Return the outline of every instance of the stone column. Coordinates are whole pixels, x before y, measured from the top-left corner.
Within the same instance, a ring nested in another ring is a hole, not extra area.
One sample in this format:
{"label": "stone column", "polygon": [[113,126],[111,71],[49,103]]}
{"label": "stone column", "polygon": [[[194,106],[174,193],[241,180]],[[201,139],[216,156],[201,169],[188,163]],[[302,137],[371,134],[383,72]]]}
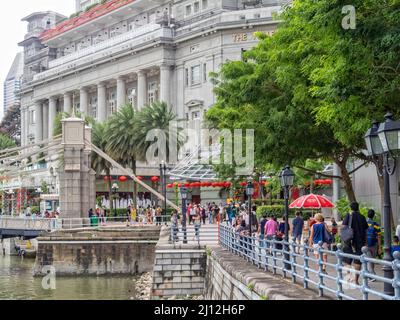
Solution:
{"label": "stone column", "polygon": [[171,103],[170,99],[171,83],[171,70],[170,66],[166,65],[161,65],[160,68],[160,101],[162,102],[166,102],[169,107]]}
{"label": "stone column", "polygon": [[80,109],[83,114],[88,115],[89,115],[89,97],[87,88],[81,88],[80,91]]}
{"label": "stone column", "polygon": [[143,71],[139,71],[138,74],[138,88],[137,92],[138,96],[138,110],[142,109],[147,103],[148,99],[148,93],[147,74]]}
{"label": "stone column", "polygon": [[43,105],[43,130],[42,132],[44,141],[45,140],[49,138],[48,132],[49,134],[49,106],[47,102],[44,102]]}
{"label": "stone column", "polygon": [[125,105],[127,101],[126,92],[126,83],[125,78],[121,77],[120,76],[117,80],[117,108],[118,110],[123,106]]}
{"label": "stone column", "polygon": [[25,113],[25,145],[28,145],[29,143],[29,142],[28,135],[29,137],[31,123],[30,118],[30,112],[29,108],[26,108]]}
{"label": "stone column", "polygon": [[89,142],[91,133],[89,128],[86,128],[83,120],[78,118],[70,118],[62,120],[63,135],[62,138],[62,144],[64,151],[64,165],[59,168],[60,190],[60,201],[61,213],[63,218],[87,218],[88,209],[95,207],[95,195],[92,190],[95,190],[95,173],[90,167],[90,154],[91,150],[89,146],[85,144],[85,137]]}
{"label": "stone column", "polygon": [[48,115],[49,119],[48,126],[48,137],[51,138],[53,137],[54,125],[57,113],[57,98],[55,97],[50,97],[49,102],[49,111]]}
{"label": "stone column", "polygon": [[43,130],[42,132],[43,126],[43,109],[42,102],[40,101],[36,101],[35,104],[36,121],[35,126],[35,132],[36,130],[35,137],[35,141],[36,143],[40,143],[43,139]]}
{"label": "stone column", "polygon": [[73,103],[72,98],[72,93],[68,92],[64,94],[64,112],[68,112],[66,113],[71,114],[72,112]]}
{"label": "stone column", "polygon": [[[333,193],[332,200],[334,204],[340,199],[340,179],[334,178],[333,181]],[[333,175],[337,176],[341,176],[341,171],[338,165],[334,163],[333,168]],[[339,213],[336,207],[335,209],[334,207],[333,212],[334,216],[337,221],[338,221],[339,217]]]}
{"label": "stone column", "polygon": [[98,98],[97,111],[97,115],[98,121],[102,122],[106,120],[107,118],[107,92],[106,85],[103,83],[99,83],[98,86]]}

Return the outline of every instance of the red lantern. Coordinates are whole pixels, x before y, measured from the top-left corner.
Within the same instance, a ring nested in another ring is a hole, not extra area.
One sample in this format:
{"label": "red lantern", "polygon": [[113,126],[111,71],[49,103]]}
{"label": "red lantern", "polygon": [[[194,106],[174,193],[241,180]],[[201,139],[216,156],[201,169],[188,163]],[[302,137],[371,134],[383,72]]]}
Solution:
{"label": "red lantern", "polygon": [[231,187],[231,183],[229,182],[225,182],[224,185],[225,188],[230,188]]}
{"label": "red lantern", "polygon": [[108,181],[111,180],[109,176],[105,176],[104,179],[104,181]]}
{"label": "red lantern", "polygon": [[151,179],[151,180],[153,183],[157,183],[159,181],[159,177],[155,176],[154,175]]}
{"label": "red lantern", "polygon": [[186,183],[183,185],[187,188],[190,188],[190,183]]}
{"label": "red lantern", "polygon": [[175,186],[172,184],[168,184],[167,187],[169,189],[171,189]]}
{"label": "red lantern", "polygon": [[326,181],[325,179],[325,184],[328,185],[332,185],[333,183],[333,181],[329,179],[327,179]]}
{"label": "red lantern", "polygon": [[246,187],[247,186],[247,182],[242,182],[240,184],[242,187]]}
{"label": "red lantern", "polygon": [[121,176],[120,178],[119,176],[119,181],[121,182],[125,182],[129,179],[125,176]]}
{"label": "red lantern", "polygon": [[143,179],[143,177],[141,176],[137,176],[137,179],[140,181],[144,180]]}

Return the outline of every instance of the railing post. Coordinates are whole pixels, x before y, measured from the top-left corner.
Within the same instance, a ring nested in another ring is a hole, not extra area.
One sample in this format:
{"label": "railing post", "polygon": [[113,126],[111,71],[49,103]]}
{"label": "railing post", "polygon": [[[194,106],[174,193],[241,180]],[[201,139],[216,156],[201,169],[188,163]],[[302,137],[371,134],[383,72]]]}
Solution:
{"label": "railing post", "polygon": [[321,240],[318,244],[318,258],[319,274],[318,272],[319,282],[318,286],[319,296],[322,297],[323,295],[323,289],[322,287],[324,283],[323,270],[323,255],[322,251],[323,243]]}
{"label": "railing post", "polygon": [[393,256],[394,258],[393,262],[392,263],[394,274],[393,284],[394,290],[395,296],[394,294],[394,299],[396,300],[400,300],[400,252],[394,252]]}
{"label": "railing post", "polygon": [[303,280],[304,288],[307,289],[308,289],[309,271],[308,272],[309,266],[309,259],[308,261],[309,255],[309,249],[307,243],[304,243],[303,248],[303,262],[304,266],[303,268],[304,276]]}
{"label": "railing post", "polygon": [[296,243],[295,238],[292,243],[292,248],[294,249],[290,252],[291,262],[292,283],[296,283],[296,265],[295,267],[296,261]]}
{"label": "railing post", "polygon": [[368,293],[365,289],[369,288],[368,283],[368,278],[366,274],[368,273],[368,263],[366,260],[366,259],[368,252],[368,247],[364,246],[362,249],[362,253],[363,253],[360,257],[360,261],[362,265],[361,273],[362,281],[362,286],[363,300],[368,300]]}
{"label": "railing post", "polygon": [[337,244],[337,250],[335,253],[335,254],[337,258],[336,270],[337,272],[337,281],[336,279],[337,285],[337,290],[336,295],[339,301],[343,299],[341,295],[341,294],[345,293],[343,291],[343,283],[342,285],[343,277],[343,264],[342,253],[343,253],[341,249],[342,249],[342,245],[340,244],[341,243]]}
{"label": "railing post", "polygon": [[272,248],[273,264],[273,274],[276,275],[277,273],[276,268],[277,270],[277,266],[276,249],[276,242],[275,235],[272,240]]}

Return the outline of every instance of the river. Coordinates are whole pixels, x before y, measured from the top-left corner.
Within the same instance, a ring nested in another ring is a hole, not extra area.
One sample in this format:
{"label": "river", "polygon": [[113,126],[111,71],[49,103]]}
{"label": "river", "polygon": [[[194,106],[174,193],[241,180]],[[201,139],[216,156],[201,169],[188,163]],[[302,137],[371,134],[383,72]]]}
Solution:
{"label": "river", "polygon": [[136,299],[135,284],[138,279],[128,276],[114,277],[56,277],[56,290],[46,290],[42,288],[42,278],[37,278],[33,277],[33,273],[34,259],[23,259],[19,257],[7,256],[0,256],[0,300],[127,300]]}

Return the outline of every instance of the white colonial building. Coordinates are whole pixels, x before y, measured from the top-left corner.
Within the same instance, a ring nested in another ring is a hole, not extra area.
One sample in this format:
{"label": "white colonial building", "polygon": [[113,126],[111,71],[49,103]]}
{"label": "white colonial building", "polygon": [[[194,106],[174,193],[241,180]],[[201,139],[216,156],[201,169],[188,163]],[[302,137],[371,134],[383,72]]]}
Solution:
{"label": "white colonial building", "polygon": [[[28,22],[28,34],[20,44],[24,49],[25,61],[21,104],[22,146],[38,143],[52,136],[55,117],[60,111],[71,112],[74,108],[101,121],[105,120],[123,105],[129,102],[138,110],[155,101],[165,101],[173,110],[180,121],[195,120],[201,121],[205,113],[216,101],[209,73],[219,71],[220,65],[229,60],[240,60],[243,53],[258,43],[253,33],[260,31],[271,34],[276,28],[277,23],[272,16],[281,9],[282,1],[272,0],[118,0],[102,1],[86,10],[83,9],[97,1],[76,0],[77,10],[83,10],[80,14],[70,19],[53,12],[36,12],[22,20]],[[159,173],[157,168],[141,166],[138,174],[148,177]]]}

